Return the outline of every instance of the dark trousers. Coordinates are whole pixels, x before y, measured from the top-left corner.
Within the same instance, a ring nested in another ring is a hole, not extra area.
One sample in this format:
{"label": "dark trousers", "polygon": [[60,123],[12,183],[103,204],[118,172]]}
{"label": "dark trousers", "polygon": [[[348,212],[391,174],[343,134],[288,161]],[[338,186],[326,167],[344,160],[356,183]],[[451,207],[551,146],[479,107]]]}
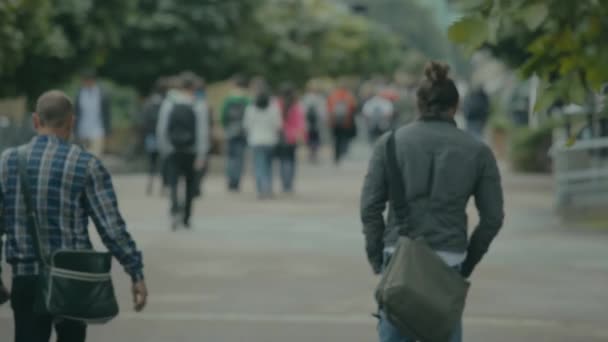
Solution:
{"label": "dark trousers", "polygon": [[315,162],[319,161],[318,160],[318,152],[321,145],[321,135],[319,131],[317,130],[310,130],[308,136],[308,145],[310,153],[310,161]]}
{"label": "dark trousers", "polygon": [[348,146],[350,141],[350,137],[351,133],[348,129],[340,127],[336,127],[334,130],[334,160],[337,165],[348,152]]}
{"label": "dark trousers", "polygon": [[14,313],[15,335],[15,342],[49,342],[53,326],[54,326],[57,337],[57,342],[84,342],[86,338],[86,325],[80,322],[69,320],[62,320],[58,322],[54,322],[53,317],[34,313],[34,306],[36,287],[38,276],[21,276],[14,278],[12,283],[11,304]]}
{"label": "dark trousers", "polygon": [[229,139],[227,143],[227,158],[226,171],[228,182],[228,186],[229,190],[236,191],[240,190],[240,185],[242,176],[244,169],[245,149],[246,151],[247,144],[246,140],[242,138],[236,138],[232,139]]}
{"label": "dark trousers", "polygon": [[159,161],[159,153],[157,152],[149,152],[147,153],[148,159],[148,179],[147,194],[151,194],[153,190],[154,179],[157,173]]}
{"label": "dark trousers", "polygon": [[178,215],[182,207],[178,197],[178,190],[179,182],[182,177],[185,178],[185,203],[183,204],[184,214],[183,218],[185,223],[188,223],[191,216],[192,204],[197,188],[194,166],[195,158],[195,154],[192,153],[176,152],[169,156],[168,161],[168,168],[169,184],[171,188],[171,213],[174,215]]}

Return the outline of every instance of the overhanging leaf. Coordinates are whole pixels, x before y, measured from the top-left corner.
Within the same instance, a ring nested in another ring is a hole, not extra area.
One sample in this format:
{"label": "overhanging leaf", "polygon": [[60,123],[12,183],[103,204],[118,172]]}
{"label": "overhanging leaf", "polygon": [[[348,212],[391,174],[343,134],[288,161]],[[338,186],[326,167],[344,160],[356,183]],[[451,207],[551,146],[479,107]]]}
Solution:
{"label": "overhanging leaf", "polygon": [[543,89],[539,89],[538,96],[534,105],[534,112],[539,113],[537,112],[542,112],[549,108],[556,101],[558,97],[558,93],[554,87],[546,87]]}
{"label": "overhanging leaf", "polygon": [[537,3],[521,9],[521,16],[525,23],[528,28],[532,31],[534,31],[539,28],[548,16],[549,12],[548,6],[544,3]]}
{"label": "overhanging leaf", "polygon": [[488,24],[481,18],[474,16],[472,17],[466,17],[453,24],[449,29],[448,34],[449,38],[454,42],[462,44],[469,48],[466,50],[473,50],[479,48],[488,38]]}

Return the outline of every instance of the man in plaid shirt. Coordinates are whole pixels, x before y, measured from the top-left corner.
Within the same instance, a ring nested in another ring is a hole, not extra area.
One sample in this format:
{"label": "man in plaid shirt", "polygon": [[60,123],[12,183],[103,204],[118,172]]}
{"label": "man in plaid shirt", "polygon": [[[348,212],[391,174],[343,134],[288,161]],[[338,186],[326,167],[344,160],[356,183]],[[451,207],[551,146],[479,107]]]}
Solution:
{"label": "man in plaid shirt", "polygon": [[[59,91],[49,91],[38,99],[33,120],[38,134],[28,145],[28,181],[31,185],[32,199],[39,218],[41,247],[45,256],[59,249],[92,249],[87,227],[91,217],[105,245],[123,266],[133,281],[133,293],[136,312],[142,310],[146,304],[147,292],[144,281],[142,256],[126,229],[126,225],[120,213],[110,174],[98,159],[79,147],[68,142],[72,131],[74,120],[72,103],[66,95]],[[39,268],[31,236],[26,226],[26,216],[23,198],[19,184],[18,159],[17,148],[6,150],[0,159],[0,257],[2,248],[1,239],[6,234],[6,258],[13,272],[11,303],[14,313],[16,342],[49,342],[54,319],[34,312],[34,302],[36,281]],[[58,340],[80,342],[85,341],[86,325],[75,321],[63,320],[55,323]],[[3,295],[7,297],[9,293],[0,280],[0,305]]]}

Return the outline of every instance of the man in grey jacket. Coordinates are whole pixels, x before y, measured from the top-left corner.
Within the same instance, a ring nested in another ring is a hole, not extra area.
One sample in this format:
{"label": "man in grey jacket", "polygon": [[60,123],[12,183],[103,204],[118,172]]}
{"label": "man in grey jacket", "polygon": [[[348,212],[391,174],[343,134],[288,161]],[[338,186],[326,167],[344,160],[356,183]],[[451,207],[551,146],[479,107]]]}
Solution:
{"label": "man in grey jacket", "polygon": [[[453,118],[457,108],[459,96],[452,80],[447,77],[447,66],[432,62],[426,69],[427,78],[418,91],[418,105],[421,113],[418,120],[396,131],[395,135],[397,159],[404,182],[408,209],[407,223],[397,222],[395,213],[390,208],[386,225],[383,214],[389,201],[389,191],[386,149],[388,134],[380,138],[373,153],[361,196],[361,217],[364,227],[368,260],[376,274],[381,273],[396,244],[400,234],[424,238],[431,248],[450,266],[460,269],[463,276],[468,277],[486,252],[503,223],[503,197],[499,172],[496,161],[491,150],[483,143],[457,128]],[[380,327],[381,342],[411,341],[402,335],[382,316]],[[467,220],[466,207],[470,197],[474,197],[480,220],[469,241],[467,231]],[[461,341],[461,328],[452,341]]]}
{"label": "man in grey jacket", "polygon": [[[175,230],[181,224],[189,228],[193,201],[198,186],[195,172],[203,170],[207,161],[209,146],[209,131],[208,108],[205,102],[197,100],[195,95],[197,76],[189,72],[181,75],[180,88],[169,92],[161,106],[157,128],[158,147],[162,158],[166,158],[168,165],[168,176],[171,189],[171,201],[172,229]],[[184,177],[186,182],[185,203],[181,204],[178,198],[178,185],[180,177]]]}

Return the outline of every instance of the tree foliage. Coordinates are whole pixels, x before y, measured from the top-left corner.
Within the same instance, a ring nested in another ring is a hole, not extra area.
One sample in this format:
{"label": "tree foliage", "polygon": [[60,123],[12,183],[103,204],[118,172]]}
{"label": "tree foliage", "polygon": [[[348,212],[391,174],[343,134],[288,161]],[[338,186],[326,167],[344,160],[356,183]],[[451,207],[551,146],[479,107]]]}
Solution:
{"label": "tree foliage", "polygon": [[456,0],[467,15],[452,26],[449,33],[451,39],[463,45],[470,53],[482,47],[489,48],[495,55],[520,71],[522,77],[527,78],[535,74],[541,78],[541,96],[537,104],[537,109],[544,109],[559,99],[567,103],[590,103],[589,91],[598,91],[603,83],[608,80],[608,46],[605,42],[608,35],[608,3],[600,0],[581,0],[577,1],[563,0]]}
{"label": "tree foliage", "polygon": [[114,51],[103,69],[104,74],[121,82],[134,84],[143,92],[158,76],[175,73],[180,70],[190,69],[212,80],[228,77],[233,73],[257,74],[269,77],[272,81],[289,80],[300,82],[311,76],[360,72],[389,71],[397,65],[400,49],[397,39],[374,23],[350,13],[348,9],[336,3],[323,0],[248,0],[217,2],[201,2],[197,0],[176,1],[139,0],[136,12],[130,16],[122,46]]}
{"label": "tree foliage", "polygon": [[131,8],[129,1],[115,0],[13,0],[0,2],[0,74],[1,80],[0,95],[12,95],[23,94],[35,96],[45,89],[58,85],[72,77],[76,72],[85,67],[97,66],[103,64],[111,48],[119,45],[126,17]]}
{"label": "tree foliage", "polygon": [[393,72],[397,66],[404,46],[396,36],[370,19],[353,14],[341,1],[311,0],[88,0],[11,0],[0,2],[0,96],[24,94],[34,99],[42,90],[61,85],[84,68],[96,67],[101,75],[145,92],[159,76],[174,74],[183,70],[192,70],[211,80],[223,79],[235,73],[267,76],[274,82],[286,80],[301,82],[312,76],[327,75],[386,73]]}

